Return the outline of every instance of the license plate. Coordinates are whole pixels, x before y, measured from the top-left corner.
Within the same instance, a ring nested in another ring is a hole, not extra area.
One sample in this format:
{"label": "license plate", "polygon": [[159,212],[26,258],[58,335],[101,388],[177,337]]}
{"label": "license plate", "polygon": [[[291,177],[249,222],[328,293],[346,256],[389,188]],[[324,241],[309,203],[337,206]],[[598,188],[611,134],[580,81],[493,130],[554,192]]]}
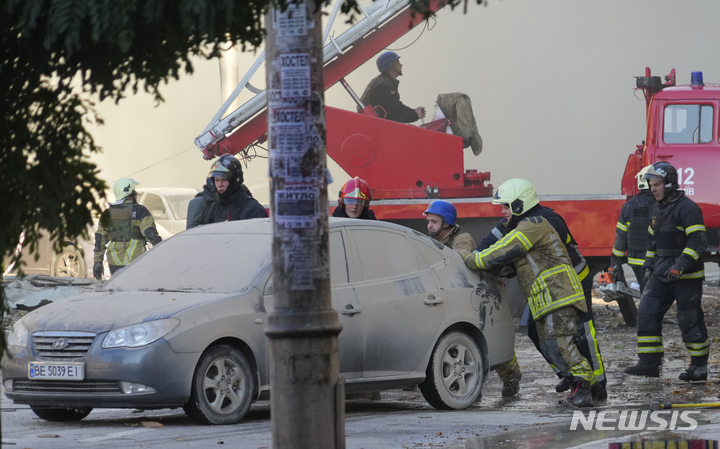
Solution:
{"label": "license plate", "polygon": [[44,380],[50,379],[71,380],[80,381],[84,379],[84,363],[65,363],[43,362],[29,362],[28,371],[28,378]]}

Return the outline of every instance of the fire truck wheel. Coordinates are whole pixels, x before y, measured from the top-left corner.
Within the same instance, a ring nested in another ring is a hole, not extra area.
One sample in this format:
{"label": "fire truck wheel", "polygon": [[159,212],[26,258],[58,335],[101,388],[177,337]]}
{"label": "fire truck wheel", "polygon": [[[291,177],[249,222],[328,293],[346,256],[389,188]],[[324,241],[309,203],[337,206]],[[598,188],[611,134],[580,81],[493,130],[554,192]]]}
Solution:
{"label": "fire truck wheel", "polygon": [[255,380],[253,376],[253,370],[242,352],[236,348],[228,345],[218,345],[207,350],[198,363],[193,378],[190,400],[183,407],[184,411],[191,419],[208,424],[233,424],[239,422],[245,415],[250,407],[255,389]]}
{"label": "fire truck wheel", "polygon": [[480,396],[485,371],[483,354],[473,338],[462,332],[450,332],[442,337],[436,345],[426,371],[426,379],[420,385],[421,392],[428,403],[438,409],[465,409],[477,401]]}

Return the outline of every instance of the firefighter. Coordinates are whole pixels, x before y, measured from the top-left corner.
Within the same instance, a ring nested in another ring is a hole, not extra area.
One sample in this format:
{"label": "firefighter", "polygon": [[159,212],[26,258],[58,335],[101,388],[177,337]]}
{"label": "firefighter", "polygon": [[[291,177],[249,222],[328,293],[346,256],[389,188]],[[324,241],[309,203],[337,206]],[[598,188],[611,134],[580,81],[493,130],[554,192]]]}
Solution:
{"label": "firefighter", "polygon": [[347,181],[342,187],[339,192],[338,206],[333,210],[332,217],[339,217],[377,220],[373,211],[369,209],[370,202],[372,198],[371,190],[367,182],[358,177],[354,177]]}
{"label": "firefighter", "polygon": [[400,97],[398,89],[399,83],[398,77],[402,75],[402,65],[399,61],[400,57],[396,52],[389,51],[382,54],[377,58],[376,63],[378,69],[381,73],[370,82],[361,97],[361,101],[364,105],[381,106],[384,110],[386,119],[398,122],[407,123],[411,123],[416,121],[425,117],[425,108],[421,106],[414,109],[407,106],[400,101]]}
{"label": "firefighter", "polygon": [[193,199],[189,201],[187,210],[186,229],[189,229],[207,222],[207,215],[211,206],[217,199],[217,190],[214,183],[214,179],[209,173],[202,190]]}
{"label": "firefighter", "polygon": [[519,284],[527,298],[531,314],[536,324],[539,344],[542,353],[556,367],[571,386],[571,392],[566,400],[568,404],[580,407],[593,406],[591,387],[595,382],[593,370],[587,360],[580,352],[575,342],[578,325],[578,314],[588,312],[582,286],[565,245],[559,245],[563,240],[550,222],[538,210],[539,203],[535,189],[527,180],[515,178],[502,184],[493,198],[493,203],[502,205],[507,220],[504,231],[497,241],[482,251],[476,251],[465,256],[466,265],[472,269],[497,270],[512,264],[517,274]]}
{"label": "firefighter", "polygon": [[207,222],[210,223],[268,217],[267,211],[252,195],[248,188],[243,184],[244,178],[242,168],[239,160],[230,154],[224,154],[218,160],[214,162],[209,173],[208,177],[213,178],[214,184],[218,194],[218,199],[211,205],[207,215]]}
{"label": "firefighter", "polygon": [[475,248],[475,241],[469,233],[463,230],[456,223],[457,215],[457,211],[454,205],[444,200],[434,200],[428,207],[424,213],[427,218],[427,224],[428,234],[436,240],[457,251],[465,251],[472,252]]}
{"label": "firefighter", "polygon": [[610,268],[615,282],[622,282],[627,285],[623,272],[622,265],[627,254],[627,261],[632,269],[639,284],[641,294],[645,286],[643,271],[643,265],[647,248],[648,239],[647,234],[650,223],[649,215],[651,206],[655,203],[654,197],[644,176],[651,166],[647,166],[640,170],[636,176],[640,192],[625,203],[622,207],[619,219],[616,228],[616,238],[611,256]]}
{"label": "firefighter", "polygon": [[137,193],[134,188],[140,183],[130,178],[122,178],[115,183],[113,189],[116,199],[102,215],[95,236],[93,274],[96,279],[101,280],[104,274],[103,260],[107,251],[108,263],[111,275],[138,257],[146,251],[146,244],[148,240],[153,246],[163,241],[157,231],[153,217],[146,207],[137,203]]}
{"label": "firefighter", "polygon": [[661,161],[653,164],[644,175],[656,202],[650,211],[649,242],[643,269],[646,285],[639,305],[637,330],[639,362],[635,365],[625,368],[625,373],[649,377],[658,377],[663,356],[662,321],[665,314],[676,299],[678,323],[684,344],[690,353],[690,366],[678,377],[684,381],[707,381],[707,364],[710,346],[701,301],[704,276],[704,264],[701,255],[707,248],[706,230],[701,209],[679,189],[677,171],[669,162]]}
{"label": "firefighter", "polygon": [[[473,237],[467,232],[463,230],[456,224],[457,210],[453,204],[443,200],[434,200],[423,214],[427,217],[428,234],[438,241],[463,255],[470,254],[476,247]],[[503,384],[501,393],[503,397],[510,397],[518,394],[522,374],[515,355],[512,360],[501,365],[495,369]]]}

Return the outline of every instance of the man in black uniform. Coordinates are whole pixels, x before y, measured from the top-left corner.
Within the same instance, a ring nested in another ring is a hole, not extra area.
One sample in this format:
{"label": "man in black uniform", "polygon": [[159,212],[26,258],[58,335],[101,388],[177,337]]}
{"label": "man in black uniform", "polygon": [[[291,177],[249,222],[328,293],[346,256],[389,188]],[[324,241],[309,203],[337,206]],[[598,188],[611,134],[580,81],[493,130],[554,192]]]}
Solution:
{"label": "man in black uniform", "polygon": [[638,172],[637,177],[640,192],[627,201],[622,207],[616,228],[616,238],[612,252],[610,266],[614,280],[628,285],[624,277],[622,266],[627,253],[627,261],[634,273],[639,284],[641,294],[644,290],[645,284],[643,273],[643,269],[647,248],[648,239],[647,234],[650,223],[650,210],[655,201],[647,181],[644,176],[651,166],[647,166]]}
{"label": "man in black uniform", "polygon": [[253,197],[249,190],[243,183],[244,179],[241,164],[233,155],[225,154],[213,163],[208,177],[214,178],[214,183],[218,193],[218,200],[211,205],[207,215],[207,222],[210,223],[268,217],[266,209]]}
{"label": "man in black uniform", "polygon": [[701,209],[679,189],[677,171],[670,163],[662,161],[654,163],[645,175],[656,202],[650,212],[649,242],[644,268],[646,284],[639,306],[637,328],[639,361],[636,365],[625,368],[625,373],[649,377],[658,377],[663,355],[662,322],[664,315],[677,299],[678,322],[683,341],[691,356],[689,368],[678,377],[685,381],[707,381],[707,363],[709,356],[709,341],[701,302],[704,265],[701,255],[706,249],[707,243],[706,230]]}
{"label": "man in black uniform", "polygon": [[425,107],[419,107],[413,109],[405,105],[400,101],[400,97],[398,89],[399,85],[397,78],[403,74],[402,69],[402,65],[399,60],[400,56],[393,52],[388,51],[380,55],[376,61],[377,67],[381,73],[370,82],[361,97],[361,100],[364,105],[381,106],[385,112],[385,118],[389,120],[405,123],[411,123],[416,121],[425,117]]}

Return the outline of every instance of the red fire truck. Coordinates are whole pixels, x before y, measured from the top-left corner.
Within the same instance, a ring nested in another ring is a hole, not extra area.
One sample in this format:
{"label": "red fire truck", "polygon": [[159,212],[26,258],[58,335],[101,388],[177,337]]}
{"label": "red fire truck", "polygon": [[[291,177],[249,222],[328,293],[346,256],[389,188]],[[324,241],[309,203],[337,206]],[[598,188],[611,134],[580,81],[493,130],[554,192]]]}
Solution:
{"label": "red fire truck", "polygon": [[[425,232],[426,224],[423,212],[434,198],[448,199],[457,207],[459,224],[479,241],[498,223],[502,211],[491,202],[493,191],[489,173],[464,169],[462,137],[383,119],[371,114],[326,107],[327,153],[346,173],[366,180],[372,188],[372,208],[379,219],[391,221]],[[623,177],[621,193],[604,195],[540,195],[541,203],[556,210],[566,221],[588,262],[593,275],[608,267],[620,210],[628,197],[637,193],[636,174],[641,168],[657,160],[669,160],[681,174],[681,185],[703,208],[708,226],[720,228],[720,208],[711,189],[695,189],[695,182],[709,181],[720,168],[719,164],[705,163],[710,151],[719,147],[712,113],[720,107],[720,89],[700,86],[674,87],[674,77],[664,85],[648,72],[636,82],[646,95],[648,111],[647,145],[640,145],[628,160]],[[329,37],[328,30],[337,14],[338,4],[329,17],[324,39],[329,41],[324,48],[324,78],[325,90],[339,81],[358,102],[357,97],[343,78],[421,22],[422,17],[410,11],[407,0],[390,0],[385,2],[375,2],[353,26],[337,38]],[[267,129],[265,92],[249,86],[249,80],[263,61],[262,54],[231,97],[196,141],[206,160],[226,153],[246,157],[257,151],[265,141]],[[244,88],[256,92],[255,97],[233,112],[227,113],[229,106]],[[635,304],[619,302],[625,321],[634,324]],[[447,0],[435,0],[430,3],[431,12],[435,12],[447,4]],[[718,241],[716,232],[711,238],[714,252],[708,260],[717,260]]]}

